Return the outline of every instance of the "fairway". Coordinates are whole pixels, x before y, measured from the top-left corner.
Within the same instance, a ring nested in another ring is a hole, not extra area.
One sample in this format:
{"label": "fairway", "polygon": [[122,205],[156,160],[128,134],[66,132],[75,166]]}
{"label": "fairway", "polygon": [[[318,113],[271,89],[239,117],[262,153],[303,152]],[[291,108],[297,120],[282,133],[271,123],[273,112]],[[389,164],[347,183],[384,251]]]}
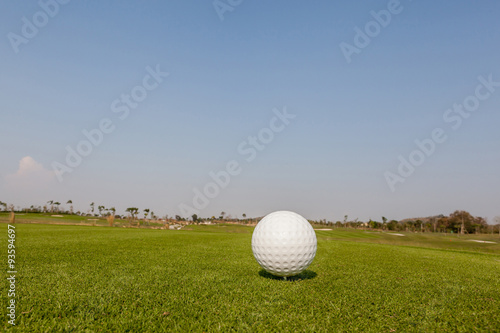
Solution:
{"label": "fairway", "polygon": [[[164,230],[32,224],[16,224],[17,283],[16,292],[17,330],[42,332],[61,331],[177,331],[181,332],[246,331],[350,331],[369,332],[498,331],[500,324],[500,258],[498,244],[477,243],[461,241],[465,247],[447,249],[446,242],[457,242],[435,236],[432,241],[414,236],[397,237],[359,231],[335,230],[316,231],[318,242],[316,258],[306,272],[288,281],[274,278],[262,270],[253,257],[250,245],[253,227],[235,225],[189,226],[191,230]],[[7,224],[1,223],[1,244],[6,244]],[[3,328],[12,328],[6,322],[6,307],[2,306]],[[1,292],[2,305],[7,303],[7,292]]]}

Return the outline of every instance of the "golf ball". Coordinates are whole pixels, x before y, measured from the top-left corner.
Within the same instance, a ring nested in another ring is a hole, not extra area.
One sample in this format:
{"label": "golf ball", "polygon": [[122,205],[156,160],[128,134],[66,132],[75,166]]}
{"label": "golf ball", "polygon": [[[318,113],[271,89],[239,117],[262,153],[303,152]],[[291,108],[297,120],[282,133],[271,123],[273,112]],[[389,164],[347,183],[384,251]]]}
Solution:
{"label": "golf ball", "polygon": [[317,240],[314,230],[309,222],[303,217],[296,213],[288,211],[276,211],[265,216],[257,225],[252,236],[252,248],[254,256],[261,267],[273,275],[285,277],[297,275],[304,271],[312,262],[315,256],[317,248]]}

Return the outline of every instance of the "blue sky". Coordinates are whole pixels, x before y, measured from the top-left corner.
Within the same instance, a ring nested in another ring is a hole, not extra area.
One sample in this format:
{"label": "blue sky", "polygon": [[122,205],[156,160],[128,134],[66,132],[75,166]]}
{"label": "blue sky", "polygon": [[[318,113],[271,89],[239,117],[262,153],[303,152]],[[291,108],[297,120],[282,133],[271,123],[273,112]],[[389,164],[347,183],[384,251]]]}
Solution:
{"label": "blue sky", "polygon": [[[500,214],[500,136],[499,125],[500,87],[495,87],[479,104],[455,131],[443,117],[447,110],[473,96],[482,77],[499,83],[500,2],[493,1],[434,2],[401,0],[385,28],[375,22],[371,12],[388,11],[391,1],[330,2],[278,1],[243,1],[219,17],[212,1],[74,1],[58,5],[58,11],[38,28],[38,32],[14,48],[8,34],[23,37],[23,24],[43,19],[43,7],[36,1],[3,2],[0,11],[0,111],[2,128],[0,176],[0,200],[20,206],[72,199],[77,209],[87,210],[90,202],[116,208],[122,213],[126,207],[151,208],[158,216],[181,214],[180,204],[190,206],[201,216],[218,215],[222,210],[233,216],[260,216],[275,210],[288,209],[313,219],[339,220],[345,215],[360,219],[401,218],[448,214],[459,208],[490,219]],[[53,162],[65,163],[67,145],[74,149],[86,138],[81,131],[95,129],[103,119],[109,119],[115,128],[71,171],[61,175],[62,182],[54,175]],[[169,73],[123,120],[111,108],[113,102],[142,84],[148,68]],[[279,109],[295,116],[249,163],[237,147],[267,128]],[[406,159],[418,148],[414,141],[428,139],[435,128],[442,128],[447,138],[406,178],[398,174],[399,155]],[[241,169],[201,210],[194,207],[195,189],[203,190],[213,180],[208,173],[224,170],[228,162],[235,160]],[[342,42],[355,46],[356,26],[365,32],[365,27],[379,25],[366,47],[359,48],[348,63],[340,47]],[[386,180],[387,172],[405,179],[391,187]]]}

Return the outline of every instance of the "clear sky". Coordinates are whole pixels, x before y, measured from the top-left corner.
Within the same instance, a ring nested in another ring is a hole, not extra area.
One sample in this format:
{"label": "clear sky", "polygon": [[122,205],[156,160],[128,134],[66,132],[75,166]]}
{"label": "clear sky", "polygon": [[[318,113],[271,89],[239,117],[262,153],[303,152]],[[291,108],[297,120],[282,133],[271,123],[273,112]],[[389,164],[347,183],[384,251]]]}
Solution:
{"label": "clear sky", "polygon": [[[53,0],[33,1],[3,1],[0,7],[0,111],[1,131],[0,200],[17,206],[44,205],[48,200],[73,201],[76,209],[87,211],[91,202],[124,211],[128,207],[151,208],[158,216],[195,213],[204,217],[224,212],[233,216],[261,216],[275,210],[292,210],[312,219],[340,220],[347,214],[351,218],[380,220],[382,215],[390,219],[447,214],[459,208],[490,219],[500,214],[500,1],[440,1],[243,1],[231,0],[207,1],[71,1],[63,5]],[[219,174],[218,184],[209,173]],[[93,134],[91,143],[83,131]],[[75,152],[67,162],[68,149]]]}

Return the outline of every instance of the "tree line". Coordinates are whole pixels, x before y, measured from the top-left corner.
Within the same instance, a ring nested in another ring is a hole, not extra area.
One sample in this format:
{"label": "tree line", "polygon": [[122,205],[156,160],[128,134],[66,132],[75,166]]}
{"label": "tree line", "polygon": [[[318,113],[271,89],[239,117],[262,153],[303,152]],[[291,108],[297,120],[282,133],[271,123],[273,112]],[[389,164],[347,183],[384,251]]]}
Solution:
{"label": "tree line", "polygon": [[[370,219],[366,221],[359,221],[359,219],[350,220],[347,214],[342,221],[329,221],[325,219],[308,221],[314,224],[332,227],[339,227],[374,230],[391,231],[430,232],[442,232],[463,234],[500,232],[500,215],[494,218],[495,225],[489,225],[484,217],[472,216],[469,212],[462,210],[456,210],[448,216],[440,215],[420,218],[397,220],[390,220],[383,216],[380,221]],[[96,205],[93,201],[89,205],[87,211],[74,211],[72,199],[66,201],[67,209],[57,200],[48,200],[44,206],[31,205],[29,208],[15,209],[14,205],[0,201],[0,211],[13,211],[31,213],[74,214],[83,216],[128,218],[132,220],[141,219],[149,219],[156,220],[160,218],[149,208],[128,207],[125,211],[127,215],[123,216],[117,215],[115,207],[107,207],[103,205]],[[230,215],[223,211],[217,216],[201,217],[194,213],[190,218],[185,218],[178,215],[171,217],[165,215],[164,220],[180,221],[190,223],[201,223],[211,221],[221,221],[248,224],[258,222],[261,218],[248,218],[244,212],[241,219]]]}
{"label": "tree line", "polygon": [[349,220],[347,215],[344,216],[344,220],[335,222],[323,220],[309,222],[334,227],[345,227],[349,228],[394,231],[429,232],[444,232],[464,234],[479,233],[485,233],[500,232],[500,216],[495,217],[496,226],[488,224],[485,218],[477,216],[472,216],[469,212],[462,210],[456,210],[448,216],[442,215],[420,218],[397,220],[388,220],[386,217],[382,216],[380,221],[370,219],[365,222],[357,220]]}

